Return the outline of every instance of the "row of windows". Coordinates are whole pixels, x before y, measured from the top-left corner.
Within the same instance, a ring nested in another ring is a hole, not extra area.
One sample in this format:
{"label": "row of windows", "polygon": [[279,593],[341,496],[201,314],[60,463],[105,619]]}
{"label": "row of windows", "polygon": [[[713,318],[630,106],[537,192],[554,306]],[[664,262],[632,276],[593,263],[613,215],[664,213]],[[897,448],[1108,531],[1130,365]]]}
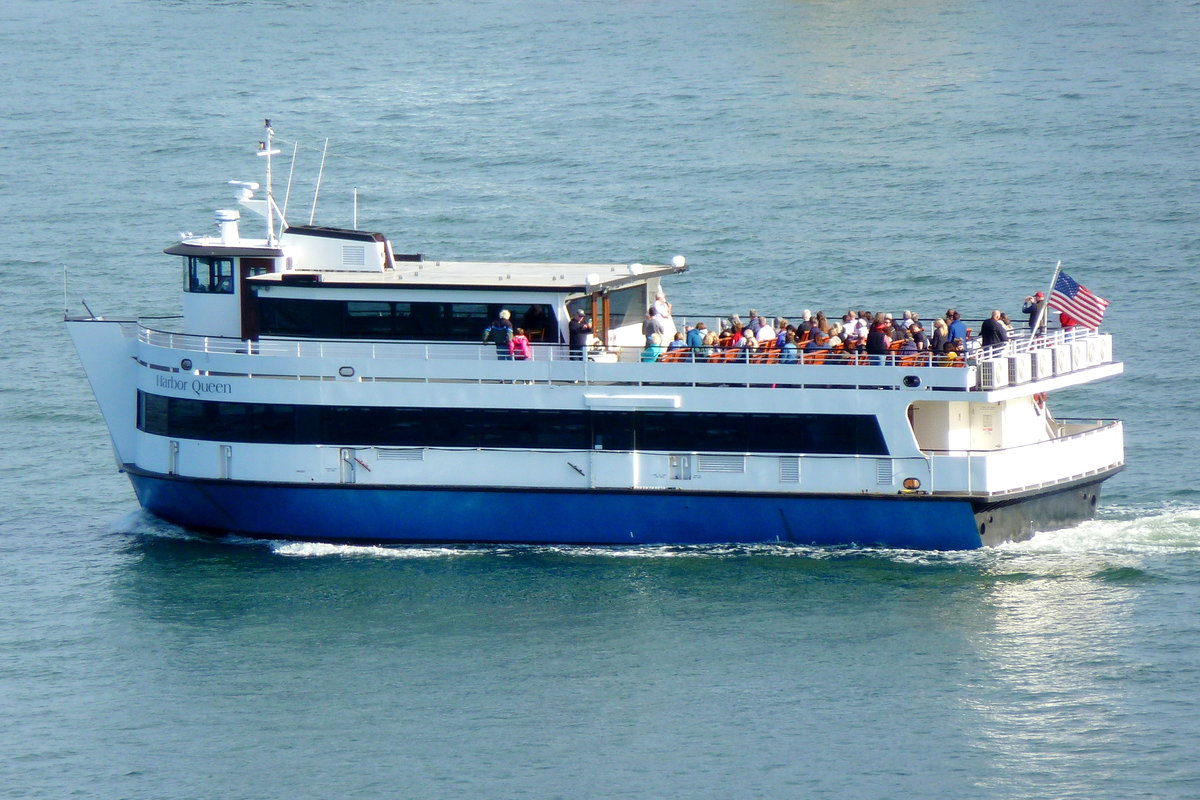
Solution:
{"label": "row of windows", "polygon": [[525,304],[507,305],[483,303],[341,301],[260,297],[258,301],[260,333],[266,335],[339,339],[379,339],[457,341],[480,341],[483,332],[505,307],[510,311],[512,326],[524,328],[532,341],[559,342],[558,329],[552,306],[542,304]]}
{"label": "row of windows", "polygon": [[240,442],[295,444],[632,450],[887,455],[887,449],[877,420],[872,415],[756,414],[643,411],[634,412],[566,410],[405,408],[381,407],[288,405],[208,401],[138,393],[138,428],[148,433],[177,438]]}

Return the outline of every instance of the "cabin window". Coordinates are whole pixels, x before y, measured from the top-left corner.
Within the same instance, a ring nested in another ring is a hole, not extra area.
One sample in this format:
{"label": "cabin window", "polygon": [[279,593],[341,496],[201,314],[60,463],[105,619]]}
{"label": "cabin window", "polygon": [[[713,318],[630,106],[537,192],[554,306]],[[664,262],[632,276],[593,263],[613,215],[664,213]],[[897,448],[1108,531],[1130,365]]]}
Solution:
{"label": "cabin window", "polygon": [[639,450],[689,452],[786,453],[888,455],[877,419],[872,415],[828,414],[757,414],[467,408],[410,408],[342,406],[304,406],[223,402],[158,396],[139,392],[138,428],[148,433],[176,438],[259,443],[494,448]]}
{"label": "cabin window", "polygon": [[647,300],[646,287],[643,283],[632,287],[612,291],[607,295],[611,327],[616,328],[635,324],[639,325],[643,322],[649,305]]}
{"label": "cabin window", "polygon": [[185,291],[196,293],[234,294],[233,259],[209,257],[188,257],[187,262],[187,270],[185,278]]}
{"label": "cabin window", "polygon": [[414,341],[480,341],[484,331],[503,309],[509,309],[514,327],[524,327],[533,342],[559,342],[558,326],[551,306],[547,304],[530,304],[352,301],[311,300],[290,298],[260,297],[258,303],[261,335],[298,336],[328,339],[384,339]]}

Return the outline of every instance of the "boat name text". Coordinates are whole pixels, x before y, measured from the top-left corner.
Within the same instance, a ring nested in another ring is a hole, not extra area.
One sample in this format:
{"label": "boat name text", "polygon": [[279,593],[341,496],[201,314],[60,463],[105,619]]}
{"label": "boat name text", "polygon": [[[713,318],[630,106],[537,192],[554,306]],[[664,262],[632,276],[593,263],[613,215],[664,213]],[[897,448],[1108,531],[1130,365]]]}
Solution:
{"label": "boat name text", "polygon": [[157,387],[180,392],[189,390],[197,396],[211,395],[216,394],[227,395],[232,393],[232,383],[208,381],[197,378],[190,381],[170,376],[159,375],[155,377]]}

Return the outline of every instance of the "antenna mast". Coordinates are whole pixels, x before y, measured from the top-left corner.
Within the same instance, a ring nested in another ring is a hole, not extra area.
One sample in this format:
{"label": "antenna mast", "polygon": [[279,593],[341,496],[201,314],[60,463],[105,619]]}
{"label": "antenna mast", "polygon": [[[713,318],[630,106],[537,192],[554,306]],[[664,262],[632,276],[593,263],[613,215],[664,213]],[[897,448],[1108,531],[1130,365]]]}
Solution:
{"label": "antenna mast", "polygon": [[268,246],[274,246],[276,242],[274,227],[274,208],[275,204],[273,194],[272,171],[272,156],[280,153],[281,151],[272,147],[274,133],[269,119],[265,119],[264,124],[266,140],[259,142],[259,150],[257,155],[267,157],[267,167],[266,190],[267,194],[266,211],[267,242]]}
{"label": "antenna mast", "polygon": [[309,223],[311,226],[315,218],[315,214],[319,192],[323,175],[323,170],[327,153],[329,137],[326,137],[325,141],[315,189]]}

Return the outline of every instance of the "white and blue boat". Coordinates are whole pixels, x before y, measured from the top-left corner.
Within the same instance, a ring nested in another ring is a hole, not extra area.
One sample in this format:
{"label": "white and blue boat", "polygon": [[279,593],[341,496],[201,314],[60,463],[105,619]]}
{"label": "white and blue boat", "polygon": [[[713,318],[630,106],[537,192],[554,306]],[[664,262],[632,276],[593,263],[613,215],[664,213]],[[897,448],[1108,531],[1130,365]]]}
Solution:
{"label": "white and blue boat", "polygon": [[[749,359],[684,351],[665,361],[643,362],[642,318],[664,280],[686,269],[682,256],[662,265],[450,262],[397,253],[382,233],[288,224],[275,203],[268,170],[266,188],[240,183],[241,204],[266,220],[260,238],[243,237],[239,210],[217,210],[215,235],[185,237],[164,251],[182,264],[181,322],[68,316],[66,322],[106,422],[119,466],[129,477],[142,507],[165,520],[200,531],[331,542],[556,543],[616,545],[784,542],[959,550],[1027,538],[1037,531],[1071,526],[1094,516],[1102,482],[1124,467],[1122,423],[1111,419],[1056,419],[1048,413],[1047,394],[1122,373],[1109,336],[1098,331],[1062,331],[974,353],[957,367],[943,366],[925,354],[888,356],[881,363],[833,362],[817,353],[785,365],[766,353]],[[511,361],[480,336],[503,308],[531,334],[532,359]],[[569,348],[568,323],[577,307],[594,320],[594,334],[584,352]],[[269,129],[260,153],[273,155]]]}

